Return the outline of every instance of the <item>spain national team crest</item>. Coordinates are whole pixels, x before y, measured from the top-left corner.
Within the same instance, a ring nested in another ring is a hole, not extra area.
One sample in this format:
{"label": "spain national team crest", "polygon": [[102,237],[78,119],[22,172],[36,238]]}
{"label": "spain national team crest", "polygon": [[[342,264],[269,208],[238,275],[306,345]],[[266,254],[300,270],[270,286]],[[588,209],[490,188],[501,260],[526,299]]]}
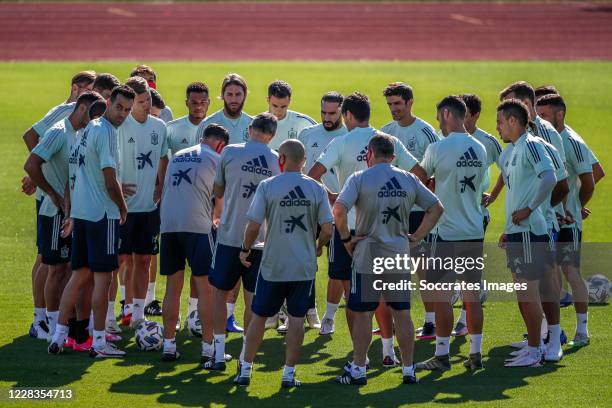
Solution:
{"label": "spain national team crest", "polygon": [[290,139],[294,139],[297,138],[297,131],[292,128],[289,132],[288,135]]}
{"label": "spain national team crest", "polygon": [[153,145],[157,145],[159,142],[159,136],[154,130],[151,134],[151,144]]}

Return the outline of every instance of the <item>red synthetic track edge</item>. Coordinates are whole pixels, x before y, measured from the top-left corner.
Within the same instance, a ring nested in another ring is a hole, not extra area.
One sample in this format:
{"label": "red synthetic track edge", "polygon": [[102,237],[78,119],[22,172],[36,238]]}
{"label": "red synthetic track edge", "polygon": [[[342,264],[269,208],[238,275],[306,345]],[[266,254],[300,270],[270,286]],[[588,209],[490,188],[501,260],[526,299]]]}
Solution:
{"label": "red synthetic track edge", "polygon": [[612,59],[612,5],[579,3],[555,4],[530,4],[440,3],[436,4],[376,3],[253,3],[243,4],[199,3],[149,4],[89,3],[81,4],[59,3],[28,4],[0,3],[0,60],[337,60],[543,60]]}

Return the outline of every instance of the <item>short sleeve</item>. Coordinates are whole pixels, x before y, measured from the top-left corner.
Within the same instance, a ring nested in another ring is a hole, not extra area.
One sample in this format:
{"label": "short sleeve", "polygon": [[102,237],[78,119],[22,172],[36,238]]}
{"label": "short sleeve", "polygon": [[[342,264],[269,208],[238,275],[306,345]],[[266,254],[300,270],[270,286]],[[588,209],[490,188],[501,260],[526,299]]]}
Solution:
{"label": "short sleeve", "polygon": [[266,182],[261,182],[263,183],[259,183],[252,201],[249,208],[247,212],[247,219],[262,225],[265,220],[266,214],[266,205],[265,188]]}
{"label": "short sleeve", "polygon": [[418,165],[418,160],[410,153],[399,139],[395,138],[395,156],[396,154],[395,164],[400,168],[406,171],[410,171],[417,163]]}
{"label": "short sleeve", "polygon": [[571,165],[574,169],[576,174],[578,175],[592,172],[593,157],[594,157],[586,145],[577,139],[569,137],[568,142],[568,149],[566,149],[566,158],[569,166]]}
{"label": "short sleeve", "polygon": [[327,223],[333,222],[333,218],[330,207],[326,192],[322,186],[317,184],[319,198],[318,213],[318,224],[321,225]]}
{"label": "short sleeve", "polygon": [[107,129],[101,128],[96,129],[95,148],[97,154],[98,154],[100,165],[100,169],[109,168],[117,169],[116,152],[112,151],[116,149],[116,143],[111,140],[113,136],[111,132]]}
{"label": "short sleeve", "polygon": [[564,180],[568,177],[564,162],[561,157],[557,149],[550,145],[544,145],[547,152],[551,158],[555,175],[558,181]]}
{"label": "short sleeve", "polygon": [[63,148],[65,142],[65,138],[63,132],[59,129],[53,128],[48,130],[40,141],[31,152],[35,154],[45,161],[49,161],[53,156],[53,155],[59,151]]}
{"label": "short sleeve", "polygon": [[339,166],[342,152],[343,144],[344,137],[340,137],[333,140],[324,150],[316,161],[323,165],[328,171],[333,168]]}
{"label": "short sleeve", "polygon": [[347,180],[336,201],[342,204],[349,210],[353,207],[356,202],[358,198],[359,193],[358,182],[358,178],[357,174],[352,174]]}
{"label": "short sleeve", "polygon": [[47,112],[44,117],[37,122],[32,126],[33,130],[41,137],[56,123],[61,120],[67,117],[74,108],[73,105],[68,104],[64,105],[60,105],[53,108]]}
{"label": "short sleeve", "polygon": [[434,159],[434,151],[435,149],[434,144],[430,144],[425,151],[423,159],[421,163],[421,167],[423,168],[429,178],[432,176],[435,170]]}
{"label": "short sleeve", "polygon": [[533,141],[525,141],[526,148],[526,157],[529,164],[533,167],[536,174],[539,175],[546,171],[552,171],[556,173],[555,168],[553,165],[553,159],[545,149],[544,144]]}
{"label": "short sleeve", "polygon": [[160,157],[166,156],[168,154],[168,150],[169,148],[167,135],[168,135],[166,126],[163,126],[162,135],[161,134],[162,140],[162,144],[161,148]]}
{"label": "short sleeve", "polygon": [[216,172],[215,176],[214,183],[215,184],[219,186],[224,187],[226,183],[225,176],[225,170],[226,154],[227,148],[222,151],[221,157],[218,163],[216,168]]}

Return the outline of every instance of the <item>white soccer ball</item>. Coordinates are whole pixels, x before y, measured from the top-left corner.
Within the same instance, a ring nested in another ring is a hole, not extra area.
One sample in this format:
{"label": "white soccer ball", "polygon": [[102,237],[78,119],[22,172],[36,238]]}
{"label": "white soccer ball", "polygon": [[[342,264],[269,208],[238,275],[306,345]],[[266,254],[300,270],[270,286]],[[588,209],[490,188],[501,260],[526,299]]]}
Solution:
{"label": "white soccer ball", "polygon": [[190,335],[194,337],[202,337],[202,329],[201,322],[198,311],[194,309],[187,318],[187,328]]}
{"label": "white soccer ball", "polygon": [[599,274],[587,277],[586,283],[588,292],[589,299],[589,303],[594,304],[603,304],[607,303],[610,297],[610,284],[609,280],[606,276]]}
{"label": "white soccer ball", "polygon": [[152,321],[146,321],[141,323],[137,329],[135,335],[136,342],[139,348],[144,351],[149,351],[160,350],[163,345],[163,328],[158,322]]}

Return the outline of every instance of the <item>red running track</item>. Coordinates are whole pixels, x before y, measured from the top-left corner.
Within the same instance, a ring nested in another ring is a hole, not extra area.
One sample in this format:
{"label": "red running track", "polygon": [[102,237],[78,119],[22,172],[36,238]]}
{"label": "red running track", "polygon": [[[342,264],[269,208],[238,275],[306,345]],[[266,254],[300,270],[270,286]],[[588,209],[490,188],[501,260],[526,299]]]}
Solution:
{"label": "red running track", "polygon": [[347,3],[256,3],[244,4],[234,3],[120,4],[116,3],[80,4],[61,3],[27,4],[0,3],[0,60],[267,60],[272,59],[295,60],[353,60],[358,59],[397,60],[541,60],[612,59],[612,5],[580,3],[554,4],[529,4],[441,3],[437,4]]}

